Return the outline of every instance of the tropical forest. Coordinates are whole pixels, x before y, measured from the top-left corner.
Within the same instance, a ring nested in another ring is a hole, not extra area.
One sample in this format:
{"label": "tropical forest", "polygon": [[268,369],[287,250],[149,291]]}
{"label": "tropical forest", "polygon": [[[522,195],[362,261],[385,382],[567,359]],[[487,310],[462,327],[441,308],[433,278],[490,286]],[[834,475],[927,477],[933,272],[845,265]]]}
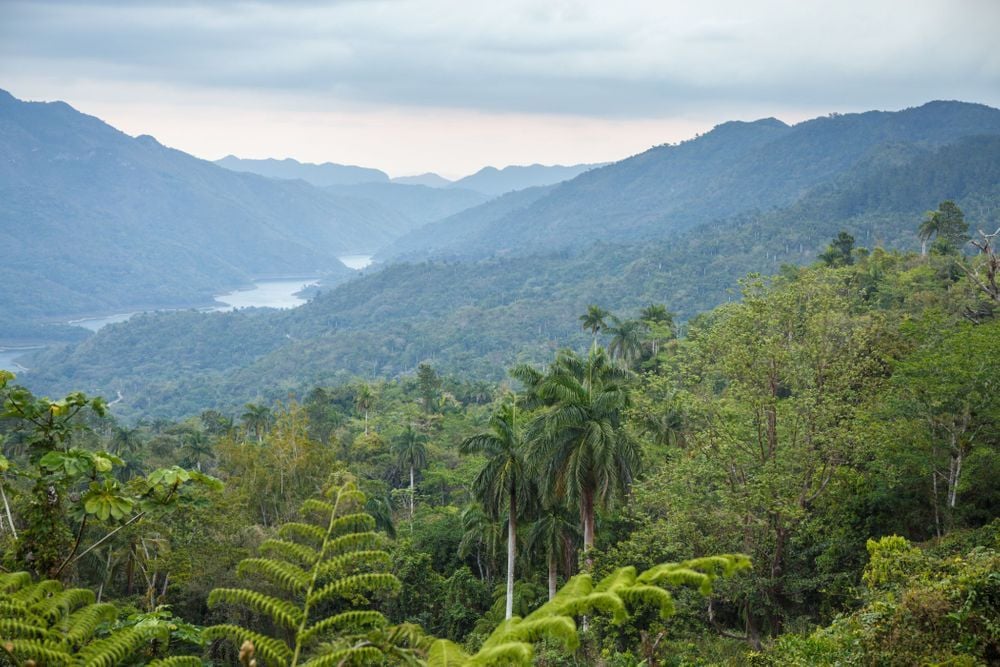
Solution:
{"label": "tropical forest", "polygon": [[185,1],[0,3],[0,86],[0,162],[0,667],[406,667],[1000,666],[1000,73],[995,44],[1000,12],[991,3],[855,1],[803,12],[804,3],[546,3]]}

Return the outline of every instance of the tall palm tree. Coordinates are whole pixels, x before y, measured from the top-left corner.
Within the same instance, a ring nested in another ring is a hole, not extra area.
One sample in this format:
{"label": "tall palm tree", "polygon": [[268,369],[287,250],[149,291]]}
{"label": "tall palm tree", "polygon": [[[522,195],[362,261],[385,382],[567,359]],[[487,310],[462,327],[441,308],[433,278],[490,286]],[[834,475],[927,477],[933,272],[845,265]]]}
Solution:
{"label": "tall palm tree", "polygon": [[411,528],[414,512],[415,484],[415,472],[425,466],[427,461],[427,436],[416,430],[411,425],[407,425],[403,432],[392,441],[392,450],[396,457],[397,463],[400,469],[409,469],[409,487],[410,499],[409,516],[411,523]]}
{"label": "tall palm tree", "polygon": [[592,331],[593,337],[593,346],[597,347],[597,334],[601,331],[607,328],[606,320],[610,317],[610,313],[597,305],[592,304],[587,306],[587,312],[579,318],[583,329]]}
{"label": "tall palm tree", "polygon": [[195,466],[200,473],[202,470],[202,462],[205,460],[210,460],[214,458],[214,452],[211,442],[204,432],[197,430],[192,430],[183,436],[183,442],[180,449],[185,453],[181,463],[186,467]]}
{"label": "tall palm tree", "polygon": [[525,449],[520,428],[517,422],[517,406],[512,402],[503,403],[489,419],[490,430],[465,439],[459,448],[463,454],[477,453],[487,457],[486,462],[473,481],[473,492],[490,518],[497,520],[506,510],[508,527],[507,556],[506,619],[512,618],[513,604],[517,519],[523,514],[532,494],[532,478],[525,459]]}
{"label": "tall palm tree", "polygon": [[[531,527],[528,538],[529,551],[545,551],[548,569],[548,591],[550,600],[555,596],[558,586],[558,569],[560,560],[568,564],[572,552],[571,547],[579,534],[571,515],[563,504],[556,503],[547,503]],[[565,573],[567,578],[572,574],[568,566]]]}
{"label": "tall palm tree", "polygon": [[245,411],[240,418],[247,432],[253,432],[259,443],[263,441],[263,436],[270,427],[273,420],[273,416],[269,407],[261,404],[247,403],[245,406]]}
{"label": "tall palm tree", "polygon": [[369,411],[373,408],[376,396],[375,393],[370,385],[366,383],[361,383],[355,392],[354,403],[356,409],[364,414],[365,426],[365,435],[369,434]]}
{"label": "tall palm tree", "polygon": [[622,361],[626,366],[630,366],[642,357],[644,337],[648,327],[642,320],[627,320],[623,321],[613,316],[611,326],[606,329],[611,336],[608,346],[608,351],[612,358]]}
{"label": "tall palm tree", "polygon": [[497,521],[490,519],[478,502],[470,504],[461,514],[463,535],[459,545],[459,556],[463,558],[474,554],[479,572],[479,576],[491,584],[493,579],[493,566],[497,559],[503,539],[501,524]]}
{"label": "tall palm tree", "polygon": [[629,405],[628,383],[633,373],[612,363],[603,349],[594,347],[585,359],[570,350],[562,350],[533,390],[546,407],[529,426],[529,460],[542,481],[547,498],[567,498],[578,505],[583,532],[584,554],[594,547],[596,511],[627,491],[641,464],[640,450],[624,429],[625,412]]}

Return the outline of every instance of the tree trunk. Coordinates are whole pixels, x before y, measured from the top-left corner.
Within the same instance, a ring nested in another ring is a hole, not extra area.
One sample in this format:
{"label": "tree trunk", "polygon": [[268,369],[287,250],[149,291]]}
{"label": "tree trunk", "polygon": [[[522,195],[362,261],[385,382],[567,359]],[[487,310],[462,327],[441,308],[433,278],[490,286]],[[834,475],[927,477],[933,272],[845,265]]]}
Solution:
{"label": "tree trunk", "polygon": [[557,554],[553,550],[548,555],[548,599],[552,601],[557,591],[557,579],[558,575],[557,570]]}
{"label": "tree trunk", "polygon": [[16,528],[12,516],[11,510],[4,490],[2,481],[0,481],[0,495],[2,498],[6,514],[12,533],[14,540],[18,539]]}
{"label": "tree trunk", "polygon": [[367,436],[369,433],[369,425],[368,427],[369,415],[367,408],[365,411],[365,435]]}
{"label": "tree trunk", "polygon": [[508,522],[507,568],[506,596],[505,619],[512,618],[514,587],[514,573],[516,550],[516,494],[512,491],[510,495],[510,504]]}
{"label": "tree trunk", "polygon": [[410,469],[410,513],[409,511],[410,517],[411,527],[412,529],[412,523],[414,512],[415,483],[415,477],[414,468],[411,464]]}
{"label": "tree trunk", "polygon": [[594,489],[588,488],[583,491],[582,506],[583,537],[584,541],[583,548],[587,570],[589,571],[592,566],[592,560],[588,554],[594,548],[595,530],[594,499]]}

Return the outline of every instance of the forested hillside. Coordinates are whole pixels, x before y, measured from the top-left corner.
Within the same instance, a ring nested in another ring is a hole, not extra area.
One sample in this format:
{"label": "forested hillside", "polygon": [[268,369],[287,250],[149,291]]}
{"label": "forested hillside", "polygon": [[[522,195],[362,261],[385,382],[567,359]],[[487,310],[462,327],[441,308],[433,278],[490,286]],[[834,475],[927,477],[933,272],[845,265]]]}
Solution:
{"label": "forested hillside", "polygon": [[62,103],[28,103],[0,91],[0,239],[6,260],[0,266],[0,277],[7,286],[0,300],[5,317],[0,325],[0,338],[47,337],[40,324],[52,317],[151,307],[188,306],[211,301],[211,294],[246,284],[253,277],[284,275],[328,275],[333,281],[350,273],[336,258],[338,254],[369,253],[412,228],[413,221],[374,201],[336,195],[300,182],[280,182],[249,174],[238,174],[161,145],[149,136],[133,138]]}
{"label": "forested hillside", "polygon": [[[911,249],[919,246],[917,229],[927,210],[952,197],[967,214],[973,229],[995,229],[1000,219],[995,203],[1000,193],[1000,138],[983,135],[936,148],[889,144],[833,181],[811,190],[792,206],[701,225],[666,240],[639,245],[602,243],[582,250],[473,261],[442,261],[393,265],[323,293],[307,305],[287,313],[200,314],[188,313],[148,315],[107,329],[76,347],[52,349],[26,364],[35,369],[23,379],[33,388],[53,395],[74,388],[126,397],[117,409],[124,415],[188,415],[210,400],[233,407],[258,397],[279,398],[291,390],[301,392],[318,383],[346,382],[353,377],[387,378],[410,372],[427,359],[446,372],[479,379],[497,379],[515,361],[541,361],[561,344],[583,349],[588,339],[573,327],[573,315],[594,301],[615,303],[621,312],[632,315],[649,302],[666,303],[682,322],[719,303],[738,298],[733,286],[746,272],[775,273],[785,264],[810,262],[842,228],[854,235],[859,245]],[[529,189],[502,197],[436,225],[469,228],[542,193]]]}
{"label": "forested hillside", "polygon": [[[0,490],[0,599],[10,660],[105,660],[120,664],[387,664],[705,665],[994,664],[999,658],[1000,505],[1000,348],[997,238],[972,234],[959,208],[946,201],[912,230],[926,242],[927,254],[858,247],[848,233],[838,233],[810,267],[786,267],[773,277],[747,276],[738,284],[740,298],[690,319],[682,336],[668,307],[652,301],[634,312],[610,292],[553,324],[585,339],[576,352],[559,337],[537,363],[504,366],[505,383],[474,382],[426,363],[398,379],[316,386],[295,397],[219,410],[217,394],[190,418],[123,424],[108,415],[103,401],[75,393],[57,401],[38,398],[0,373]],[[230,324],[234,342],[256,326],[258,312],[199,321]],[[380,308],[404,308],[389,290]],[[461,271],[465,265],[434,264],[434,271]]]}
{"label": "forested hillside", "polygon": [[[1000,111],[986,106],[953,102],[935,102],[897,112],[871,112],[823,117],[789,126],[775,119],[724,123],[702,136],[676,145],[663,145],[600,169],[594,169],[558,186],[523,210],[515,210],[482,226],[472,238],[462,237],[452,244],[446,236],[408,243],[433,249],[432,257],[481,257],[507,253],[530,254],[541,249],[578,249],[598,240],[618,243],[664,239],[704,223],[723,221],[737,214],[788,207],[813,188],[830,182],[887,149],[886,144],[912,144],[918,148],[935,148],[971,135],[1000,134]],[[437,230],[428,226],[427,236],[434,236]]]}

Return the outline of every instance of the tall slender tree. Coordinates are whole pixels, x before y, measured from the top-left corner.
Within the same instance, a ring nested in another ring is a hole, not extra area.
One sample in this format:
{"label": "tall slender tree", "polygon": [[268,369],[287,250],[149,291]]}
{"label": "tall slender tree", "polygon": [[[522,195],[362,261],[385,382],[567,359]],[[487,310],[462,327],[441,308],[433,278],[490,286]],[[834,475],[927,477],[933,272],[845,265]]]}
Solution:
{"label": "tall slender tree", "polygon": [[[560,561],[567,564],[571,560],[572,546],[578,537],[579,532],[573,522],[572,516],[563,504],[547,502],[533,523],[528,536],[528,546],[531,551],[541,551],[545,553],[548,572],[548,593],[550,601],[555,595],[558,588],[558,570]],[[565,573],[567,579],[573,574],[567,566]]]}
{"label": "tall slender tree", "polygon": [[579,318],[583,329],[590,330],[593,336],[593,347],[597,346],[597,334],[607,328],[607,321],[611,314],[599,306],[592,304],[587,307],[587,312]]}
{"label": "tall slender tree", "polygon": [[513,610],[514,578],[516,551],[516,536],[518,516],[523,514],[533,493],[532,478],[525,459],[525,448],[517,416],[517,407],[512,401],[503,404],[494,412],[489,421],[490,430],[468,438],[461,444],[461,451],[466,454],[475,453],[486,456],[486,462],[473,481],[473,492],[484,508],[488,516],[495,520],[506,511],[508,528],[507,543],[507,572],[505,618],[510,620]]}
{"label": "tall slender tree", "polygon": [[409,493],[410,497],[409,516],[411,523],[414,515],[415,495],[415,472],[426,465],[427,459],[427,436],[413,428],[412,425],[407,425],[403,432],[392,441],[392,449],[400,469],[409,470]]}
{"label": "tall slender tree", "polygon": [[[594,547],[596,511],[627,491],[641,464],[641,451],[624,428],[625,412],[629,405],[628,383],[634,374],[612,363],[603,349],[596,347],[584,358],[569,350],[562,350],[544,375],[535,382],[533,392],[537,400],[546,406],[528,427],[529,460],[542,482],[544,494],[550,498],[567,498],[578,505],[583,532],[583,548],[585,553]],[[526,369],[514,369],[515,378],[525,375],[530,381],[532,376]]]}
{"label": "tall slender tree", "polygon": [[623,320],[613,317],[611,325],[606,330],[611,336],[608,346],[608,351],[612,358],[621,361],[625,366],[630,366],[640,359],[643,353],[644,336],[649,327],[641,320]]}

